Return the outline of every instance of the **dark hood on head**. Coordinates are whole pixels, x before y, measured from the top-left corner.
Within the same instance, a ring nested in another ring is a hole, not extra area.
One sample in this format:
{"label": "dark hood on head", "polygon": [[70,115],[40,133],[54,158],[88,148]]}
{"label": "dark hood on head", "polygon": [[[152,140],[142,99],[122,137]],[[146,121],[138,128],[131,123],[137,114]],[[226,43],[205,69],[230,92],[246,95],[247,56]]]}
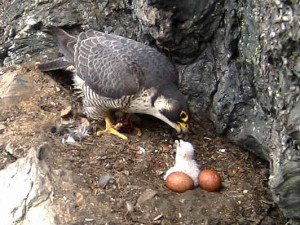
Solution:
{"label": "dark hood on head", "polygon": [[186,97],[183,95],[175,85],[163,85],[157,92],[157,96],[156,98],[160,96],[164,96],[168,101],[170,108],[163,109],[162,108],[161,113],[165,116],[171,121],[176,123],[176,122],[180,121],[180,115],[183,110],[187,113],[189,113]]}

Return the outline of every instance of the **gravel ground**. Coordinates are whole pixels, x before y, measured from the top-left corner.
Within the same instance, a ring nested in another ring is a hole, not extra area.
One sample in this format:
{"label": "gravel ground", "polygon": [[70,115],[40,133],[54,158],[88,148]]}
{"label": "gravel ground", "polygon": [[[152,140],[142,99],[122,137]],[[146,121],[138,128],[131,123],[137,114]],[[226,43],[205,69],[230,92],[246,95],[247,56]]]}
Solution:
{"label": "gravel ground", "polygon": [[[129,141],[125,141],[108,134],[100,137],[96,136],[95,131],[104,128],[104,124],[100,122],[88,121],[81,112],[80,101],[72,91],[67,74],[52,77],[27,68],[25,72],[33,78],[34,86],[34,93],[30,99],[10,108],[3,108],[0,117],[0,169],[19,158],[25,156],[29,148],[46,141],[50,147],[48,151],[47,163],[54,170],[63,168],[77,175],[82,183],[82,187],[90,190],[89,198],[96,208],[99,201],[110,208],[111,216],[116,218],[124,224],[283,224],[287,222],[272,201],[268,188],[268,163],[257,158],[251,154],[229,143],[226,139],[216,136],[211,123],[191,124],[192,132],[184,136],[180,137],[169,127],[156,119],[148,116],[135,117],[136,125],[142,129],[143,134],[140,138],[133,134],[129,134]],[[223,181],[222,189],[218,192],[208,192],[198,187],[184,193],[174,193],[166,188],[163,176],[167,169],[173,166],[175,157],[175,140],[180,138],[190,142],[195,146],[196,158],[202,169],[213,169],[219,172]],[[62,139],[69,135],[69,129],[77,129],[81,123],[89,126],[88,136],[72,145],[62,143]],[[87,224],[98,224],[96,219],[86,220]],[[89,219],[89,214],[83,216]]]}

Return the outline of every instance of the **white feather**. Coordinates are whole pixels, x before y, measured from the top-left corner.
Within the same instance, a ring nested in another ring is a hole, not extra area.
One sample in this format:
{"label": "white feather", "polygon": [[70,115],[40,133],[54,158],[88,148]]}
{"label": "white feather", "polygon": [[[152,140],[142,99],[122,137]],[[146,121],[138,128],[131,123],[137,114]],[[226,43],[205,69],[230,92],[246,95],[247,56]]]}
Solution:
{"label": "white feather", "polygon": [[164,181],[171,173],[176,172],[182,172],[190,176],[194,182],[194,186],[198,186],[198,178],[200,173],[200,169],[198,164],[194,159],[194,149],[191,143],[180,140],[180,142],[176,141],[177,147],[176,152],[175,165],[169,169],[166,173],[164,177]]}

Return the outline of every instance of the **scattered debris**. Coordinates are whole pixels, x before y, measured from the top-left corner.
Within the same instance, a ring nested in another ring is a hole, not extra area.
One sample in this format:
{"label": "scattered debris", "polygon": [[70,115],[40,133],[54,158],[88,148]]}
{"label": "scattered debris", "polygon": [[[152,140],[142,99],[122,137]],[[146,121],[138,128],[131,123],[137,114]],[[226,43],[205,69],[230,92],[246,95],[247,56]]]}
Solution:
{"label": "scattered debris", "polygon": [[64,134],[68,133],[68,130],[69,126],[64,124],[57,124],[57,125],[52,127],[51,130],[51,132],[56,134],[60,136],[64,135]]}
{"label": "scattered debris", "polygon": [[207,140],[212,140],[212,138],[206,137],[202,137]]}
{"label": "scattered debris", "polygon": [[218,152],[225,153],[228,151],[228,150],[224,148],[222,148],[218,150],[220,151]]}
{"label": "scattered debris", "polygon": [[6,126],[1,124],[0,125],[0,134],[3,134],[5,130]]}
{"label": "scattered debris", "polygon": [[89,127],[90,125],[90,123],[87,118],[81,118],[80,126],[83,127]]}
{"label": "scattered debris", "polygon": [[161,214],[153,218],[153,221],[156,221],[162,218],[163,216],[163,214]]}
{"label": "scattered debris", "polygon": [[162,150],[166,152],[170,152],[172,150],[170,146],[169,145],[164,143],[165,144],[161,144]]}
{"label": "scattered debris", "polygon": [[15,153],[16,149],[12,146],[11,142],[8,141],[5,146],[5,149],[6,153],[10,154],[9,155],[17,158],[15,155]]}
{"label": "scattered debris", "polygon": [[[80,214],[80,223],[93,224],[106,217],[109,219],[117,217],[120,222],[113,222],[117,224],[209,224],[214,222],[224,224],[238,224],[241,217],[257,219],[262,216],[266,218],[270,217],[278,224],[285,224],[286,221],[271,198],[267,185],[269,174],[268,163],[261,160],[235,146],[222,137],[205,137],[212,128],[211,124],[205,123],[201,125],[204,132],[195,134],[191,133],[185,135],[184,139],[192,142],[196,150],[196,160],[205,168],[213,168],[220,172],[224,180],[222,191],[218,193],[207,192],[199,188],[180,194],[168,191],[162,178],[163,172],[174,165],[173,140],[178,137],[171,133],[168,126],[150,117],[144,116],[139,126],[143,131],[143,137],[131,136],[129,142],[125,144],[115,137],[99,138],[94,133],[90,133],[77,145],[65,145],[61,143],[63,137],[69,135],[69,129],[76,129],[86,121],[85,127],[91,129],[102,129],[105,124],[98,122],[90,125],[86,119],[75,113],[80,112],[80,103],[75,101],[70,92],[59,86],[61,91],[57,92],[55,88],[58,84],[44,74],[35,74],[33,77],[38,94],[31,97],[30,102],[23,103],[11,110],[0,110],[0,123],[6,126],[5,131],[0,136],[0,169],[17,160],[5,151],[6,145],[9,141],[14,149],[19,152],[15,155],[18,159],[28,153],[24,150],[33,145],[37,145],[41,140],[46,140],[50,146],[46,160],[47,164],[54,170],[70,171],[76,175],[77,185],[72,184],[65,193],[59,193],[56,188],[57,197],[66,196],[62,198],[63,204],[70,203],[75,198],[86,204],[81,204],[69,212],[73,223],[75,223],[74,218]],[[108,174],[112,177],[104,189],[100,188],[96,176]],[[72,106],[72,115],[65,119],[61,119],[61,110],[66,108],[67,103]],[[147,189],[154,191],[154,195],[148,194],[148,200],[144,201],[143,192]],[[169,145],[170,151],[162,148],[162,143]],[[224,148],[230,150],[225,154],[217,151]],[[140,146],[146,150],[146,154],[140,155]],[[81,199],[77,192],[86,193],[85,197]],[[108,214],[92,214],[98,210]],[[250,224],[247,219],[239,224]],[[160,215],[164,215],[160,219],[152,220]],[[137,198],[141,203],[141,207],[137,205]],[[84,219],[95,219],[89,223]],[[63,181],[70,175],[63,175]],[[248,194],[243,194],[243,190],[248,190]],[[124,171],[129,171],[129,175],[125,175]],[[76,197],[73,192],[76,185]],[[129,215],[125,216],[127,212],[133,210]],[[56,184],[64,185],[64,181]],[[59,121],[60,125],[55,125]]]}
{"label": "scattered debris", "polygon": [[145,154],[146,153],[146,149],[142,147],[139,148],[139,153],[141,154]]}
{"label": "scattered debris", "polygon": [[78,142],[82,142],[84,139],[88,134],[88,127],[84,126],[79,126],[79,127],[74,129],[68,128],[67,129],[69,133],[67,136],[62,139],[62,143],[64,143],[72,145],[78,145]]}
{"label": "scattered debris", "polygon": [[63,137],[62,142],[63,144],[67,144],[77,146],[79,146],[79,142],[78,144],[76,140],[75,142],[75,140],[72,136],[68,136],[64,138]]}
{"label": "scattered debris", "polygon": [[128,213],[131,213],[135,211],[134,206],[131,202],[127,201],[126,202],[126,208]]}
{"label": "scattered debris", "polygon": [[148,200],[154,197],[157,193],[157,191],[150,189],[146,189],[139,197],[137,201],[137,205],[139,206]]}
{"label": "scattered debris", "polygon": [[243,190],[243,194],[246,194],[250,191],[247,190]]}
{"label": "scattered debris", "polygon": [[232,177],[236,175],[237,171],[236,169],[228,169],[227,172],[230,177]]}
{"label": "scattered debris", "polygon": [[72,111],[72,107],[71,106],[67,106],[66,108],[62,110],[60,114],[62,116],[60,117],[65,117],[70,116],[70,115]]}
{"label": "scattered debris", "polygon": [[105,188],[110,180],[111,178],[112,177],[108,174],[105,174],[103,175],[98,178],[98,185],[103,188]]}

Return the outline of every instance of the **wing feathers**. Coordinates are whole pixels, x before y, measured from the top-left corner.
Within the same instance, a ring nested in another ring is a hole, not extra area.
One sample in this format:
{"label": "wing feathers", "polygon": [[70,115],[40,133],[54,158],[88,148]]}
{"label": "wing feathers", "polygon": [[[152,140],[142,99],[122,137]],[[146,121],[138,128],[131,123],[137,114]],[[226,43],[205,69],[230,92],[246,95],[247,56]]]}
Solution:
{"label": "wing feathers", "polygon": [[62,51],[62,52],[69,61],[73,63],[74,61],[74,46],[77,41],[78,40],[74,37],[70,35],[63,30],[59,28],[55,27],[50,27],[49,30],[51,33],[55,41],[58,45]]}
{"label": "wing feathers", "polygon": [[121,46],[117,46],[117,42],[108,41],[104,36],[95,36],[95,31],[88,31],[79,35],[79,40],[76,45],[75,56],[75,66],[76,64],[78,74],[94,91],[102,96],[113,98],[119,98],[125,95],[130,95],[134,94],[140,90],[141,83],[138,77],[143,77],[143,72],[138,68],[133,68],[137,66],[126,57],[122,56],[117,50],[121,49]]}
{"label": "wing feathers", "polygon": [[73,62],[76,68],[77,75],[95,92],[104,97],[113,98],[120,98],[126,95],[132,95],[144,88],[158,87],[163,84],[170,83],[177,83],[178,79],[178,75],[174,66],[169,62],[167,58],[156,50],[139,42],[129,39],[111,34],[106,34],[98,31],[90,30],[80,33],[77,39],[58,28],[50,29],[57,43],[67,58]]}
{"label": "wing feathers", "polygon": [[47,62],[39,64],[37,67],[40,71],[51,71],[60,69],[64,69],[70,66],[72,66],[72,63],[71,63],[64,58],[66,57],[61,57],[52,61]]}

